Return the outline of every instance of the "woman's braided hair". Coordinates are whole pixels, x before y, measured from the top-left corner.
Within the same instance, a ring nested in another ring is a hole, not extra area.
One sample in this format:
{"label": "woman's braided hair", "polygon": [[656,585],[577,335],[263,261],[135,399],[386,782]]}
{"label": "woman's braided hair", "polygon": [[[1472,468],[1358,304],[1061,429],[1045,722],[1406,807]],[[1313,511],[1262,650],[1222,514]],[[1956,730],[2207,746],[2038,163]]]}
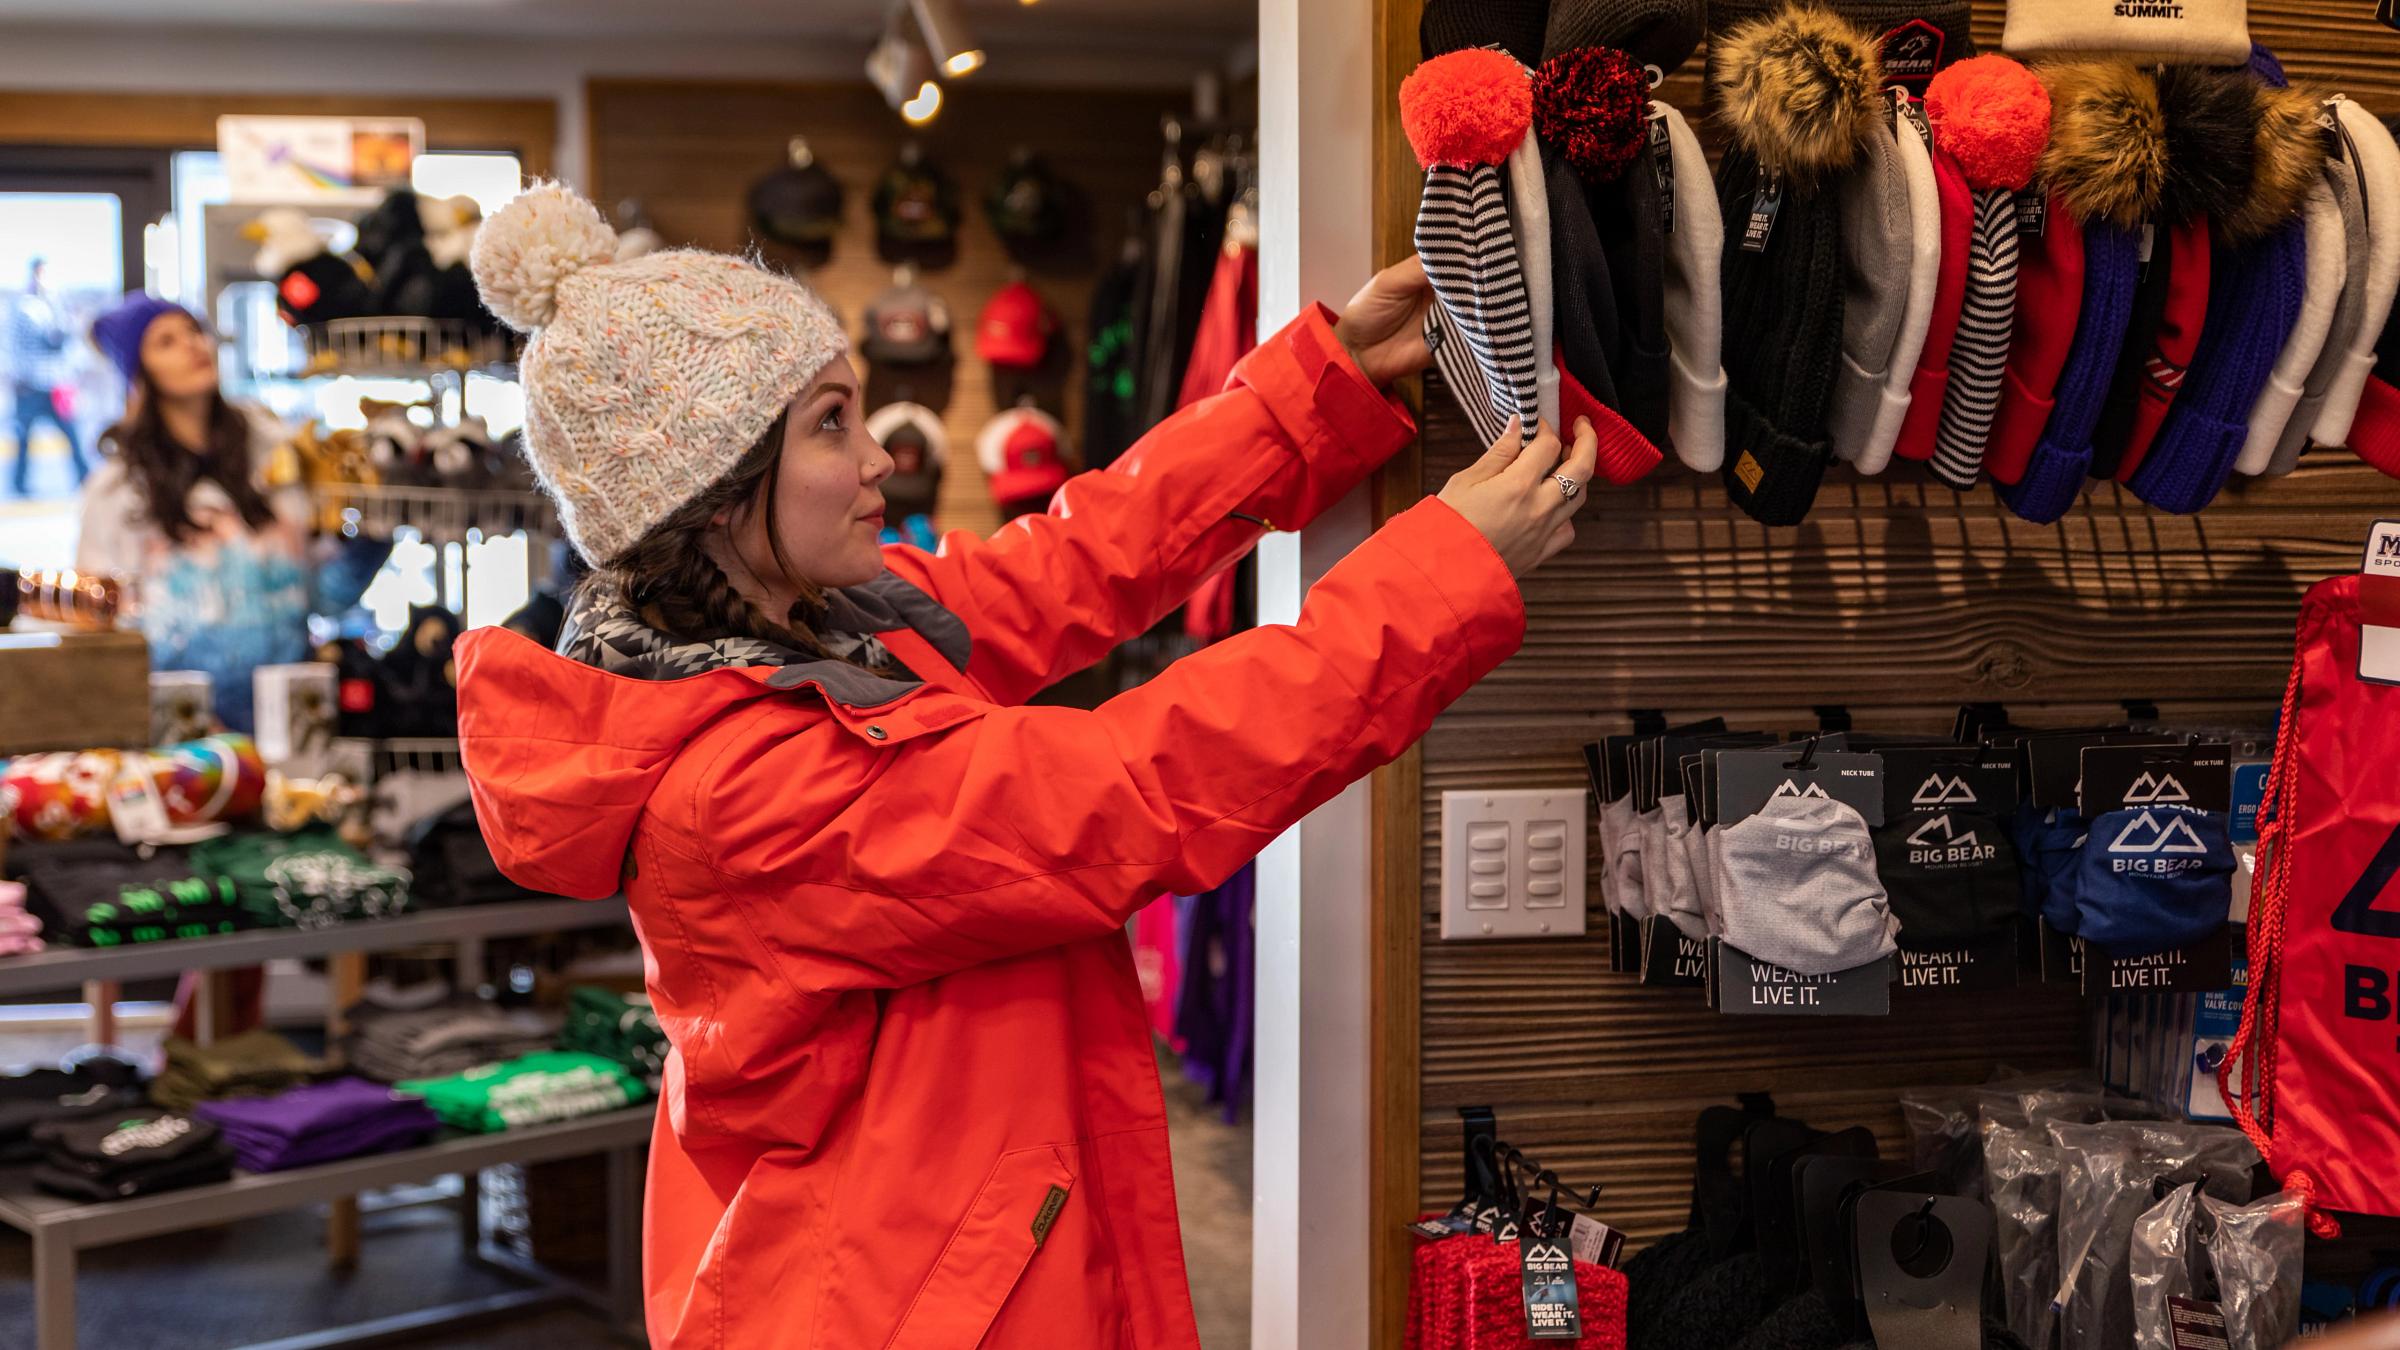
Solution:
{"label": "woman's braided hair", "polygon": [[823,591],[785,564],[784,570],[798,586],[799,598],[780,620],[769,617],[742,595],[702,543],[719,513],[765,510],[769,545],[780,565],[785,556],[772,509],[772,490],[779,468],[788,414],[779,417],[731,470],[667,517],[624,552],[597,568],[589,581],[614,586],[648,625],[687,643],[741,636],[791,648],[816,659],[835,659],[816,635],[827,607]]}

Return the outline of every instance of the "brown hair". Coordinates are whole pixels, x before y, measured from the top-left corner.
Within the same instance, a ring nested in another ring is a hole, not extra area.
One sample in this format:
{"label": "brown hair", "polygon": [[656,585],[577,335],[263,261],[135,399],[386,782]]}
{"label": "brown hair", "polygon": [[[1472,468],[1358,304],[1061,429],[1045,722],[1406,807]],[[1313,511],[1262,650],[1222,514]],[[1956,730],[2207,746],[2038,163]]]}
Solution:
{"label": "brown hair", "polygon": [[207,445],[191,448],[174,439],[165,427],[159,397],[145,368],[137,375],[137,387],[126,417],[102,435],[102,446],[116,455],[141,497],[149,519],[172,544],[180,545],[199,530],[188,511],[189,492],[203,479],[221,486],[246,526],[255,532],[276,520],[275,514],[254,482],[251,455],[253,430],[248,418],[224,399],[221,390],[211,389],[207,425]]}
{"label": "brown hair", "polygon": [[[790,648],[820,659],[834,659],[815,634],[827,608],[823,590],[790,568],[773,513],[773,497],[789,413],[781,414],[732,469],[644,534],[634,545],[596,569],[592,580],[614,586],[649,626],[687,643],[743,636]],[[768,542],[779,566],[800,590],[790,611],[778,618],[766,615],[741,594],[703,545],[718,513],[730,511],[736,519],[764,509]]]}

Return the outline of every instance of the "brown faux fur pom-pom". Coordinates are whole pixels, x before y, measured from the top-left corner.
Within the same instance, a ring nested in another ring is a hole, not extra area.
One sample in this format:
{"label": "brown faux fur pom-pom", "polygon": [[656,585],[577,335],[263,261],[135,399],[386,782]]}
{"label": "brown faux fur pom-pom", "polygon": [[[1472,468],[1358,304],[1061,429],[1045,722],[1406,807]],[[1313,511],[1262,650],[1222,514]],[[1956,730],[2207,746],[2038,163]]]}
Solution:
{"label": "brown faux fur pom-pom", "polygon": [[1736,142],[1754,153],[1762,165],[1783,172],[1804,187],[1852,166],[1885,105],[1880,93],[1882,76],[1876,40],[1844,19],[1818,8],[1793,5],[1771,16],[1746,22],[1711,41],[1710,66],[1718,97],[1718,116]]}
{"label": "brown faux fur pom-pom", "polygon": [[2297,88],[2279,88],[2261,84],[2256,89],[2258,125],[2253,147],[2252,189],[2242,208],[2219,222],[2227,238],[2236,243],[2264,237],[2297,214],[2323,169],[2327,145],[2319,120],[2322,107],[2319,96]]}
{"label": "brown faux fur pom-pom", "polygon": [[2129,230],[2137,228],[2155,213],[2168,171],[2164,119],[2154,78],[2127,59],[2093,59],[2046,63],[2036,68],[2052,94],[2051,139],[2041,162],[2041,177],[2078,221],[2102,220]]}

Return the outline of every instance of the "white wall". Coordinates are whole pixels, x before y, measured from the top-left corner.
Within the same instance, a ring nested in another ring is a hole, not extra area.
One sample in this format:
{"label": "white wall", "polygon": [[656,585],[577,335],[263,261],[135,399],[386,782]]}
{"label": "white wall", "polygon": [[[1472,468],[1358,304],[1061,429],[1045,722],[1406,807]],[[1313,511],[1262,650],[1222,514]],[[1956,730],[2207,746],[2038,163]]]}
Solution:
{"label": "white wall", "polygon": [[[168,29],[122,24],[58,27],[11,24],[0,42],[0,87],[16,92],[46,89],[303,94],[334,93],[551,98],[559,105],[559,135],[555,161],[561,176],[580,183],[588,162],[588,121],[582,87],[594,76],[862,80],[865,41],[626,38],[415,37],[387,32],[299,32],[219,28]],[[1150,51],[1096,46],[1018,54],[999,52],[975,79],[1001,83],[1096,87],[1178,84],[1217,64],[1227,53]]]}
{"label": "white wall", "polygon": [[[1256,1350],[1327,1350],[1364,1344],[1369,1313],[1372,914],[1370,789],[1362,780],[1263,850],[1258,862],[1252,1344]],[[1374,265],[1372,146],[1376,122],[1374,0],[1261,0],[1258,49],[1261,236],[1259,331],[1271,333],[1316,300],[1340,304],[1366,279]],[[1260,621],[1285,624],[1297,619],[1307,588],[1367,536],[1374,524],[1368,490],[1361,488],[1297,535],[1271,534],[1259,546]]]}

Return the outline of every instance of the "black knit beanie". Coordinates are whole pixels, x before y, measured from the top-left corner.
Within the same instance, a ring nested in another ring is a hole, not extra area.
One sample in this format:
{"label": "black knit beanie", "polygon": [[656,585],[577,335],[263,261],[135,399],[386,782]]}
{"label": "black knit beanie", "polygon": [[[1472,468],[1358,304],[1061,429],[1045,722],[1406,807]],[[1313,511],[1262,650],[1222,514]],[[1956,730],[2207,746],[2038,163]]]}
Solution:
{"label": "black knit beanie", "polygon": [[1528,67],[1539,65],[1544,56],[1544,33],[1548,15],[1547,0],[1427,0],[1420,22],[1421,58],[1428,59],[1451,51],[1488,46],[1500,46]]}
{"label": "black knit beanie", "polygon": [[1545,58],[1582,46],[1607,46],[1627,51],[1636,61],[1671,74],[1694,52],[1705,28],[1702,0],[1555,0],[1550,9],[1542,48]]}
{"label": "black knit beanie", "polygon": [[1581,179],[1559,149],[1546,143],[1540,148],[1551,229],[1552,332],[1557,365],[1599,402],[1612,408],[1621,406],[1613,354],[1621,348],[1620,323],[1610,261],[1590,212]]}
{"label": "black knit beanie", "polygon": [[1789,1299],[1774,1310],[1735,1345],[1734,1350],[1838,1350],[1845,1343],[1848,1333],[1823,1300],[1813,1289]]}
{"label": "black knit beanie", "polygon": [[1879,130],[1886,106],[1874,41],[1854,26],[1822,10],[1791,4],[1718,33],[1709,62],[1717,120],[1732,142],[1719,162],[1715,182],[1725,231],[1722,274],[1723,364],[1727,376],[1725,484],[1734,503],[1763,524],[1796,525],[1812,504],[1830,453],[1826,420],[1839,363],[1842,316],[1839,195],[1833,181],[1859,161],[1862,140]]}
{"label": "black knit beanie", "polygon": [[1629,1342],[1629,1350],[1729,1350],[1763,1320],[1772,1309],[1771,1297],[1759,1254],[1751,1252],[1737,1255],[1703,1270],[1660,1310],[1646,1342]]}
{"label": "black knit beanie", "polygon": [[[1615,293],[1622,343],[1609,355],[1620,393],[1619,411],[1654,444],[1666,445],[1671,363],[1665,323],[1666,227],[1659,175],[1652,171],[1646,149],[1643,159],[1617,181],[1586,192]],[[1680,203],[1682,210],[1711,210],[1710,202]]]}
{"label": "black knit beanie", "polygon": [[1723,365],[1727,375],[1726,458],[1721,474],[1734,504],[1765,525],[1797,525],[1812,506],[1831,453],[1826,431],[1831,391],[1838,369],[1842,302],[1839,251],[1840,218],[1836,193],[1784,185],[1764,250],[1752,250],[1743,243],[1764,180],[1756,159],[1745,150],[1729,149],[1720,162],[1716,181],[1725,234],[1722,274]]}
{"label": "black knit beanie", "polygon": [[1656,1332],[1661,1316],[1678,1294],[1715,1263],[1706,1236],[1696,1227],[1675,1232],[1633,1256],[1622,1269],[1628,1281],[1627,1328],[1629,1350],[1645,1350]]}
{"label": "black knit beanie", "polygon": [[1965,0],[1829,0],[1831,10],[1877,39],[1886,83],[1900,85],[1921,96],[1930,77],[1940,69],[1977,54],[1971,30],[1971,5]]}

